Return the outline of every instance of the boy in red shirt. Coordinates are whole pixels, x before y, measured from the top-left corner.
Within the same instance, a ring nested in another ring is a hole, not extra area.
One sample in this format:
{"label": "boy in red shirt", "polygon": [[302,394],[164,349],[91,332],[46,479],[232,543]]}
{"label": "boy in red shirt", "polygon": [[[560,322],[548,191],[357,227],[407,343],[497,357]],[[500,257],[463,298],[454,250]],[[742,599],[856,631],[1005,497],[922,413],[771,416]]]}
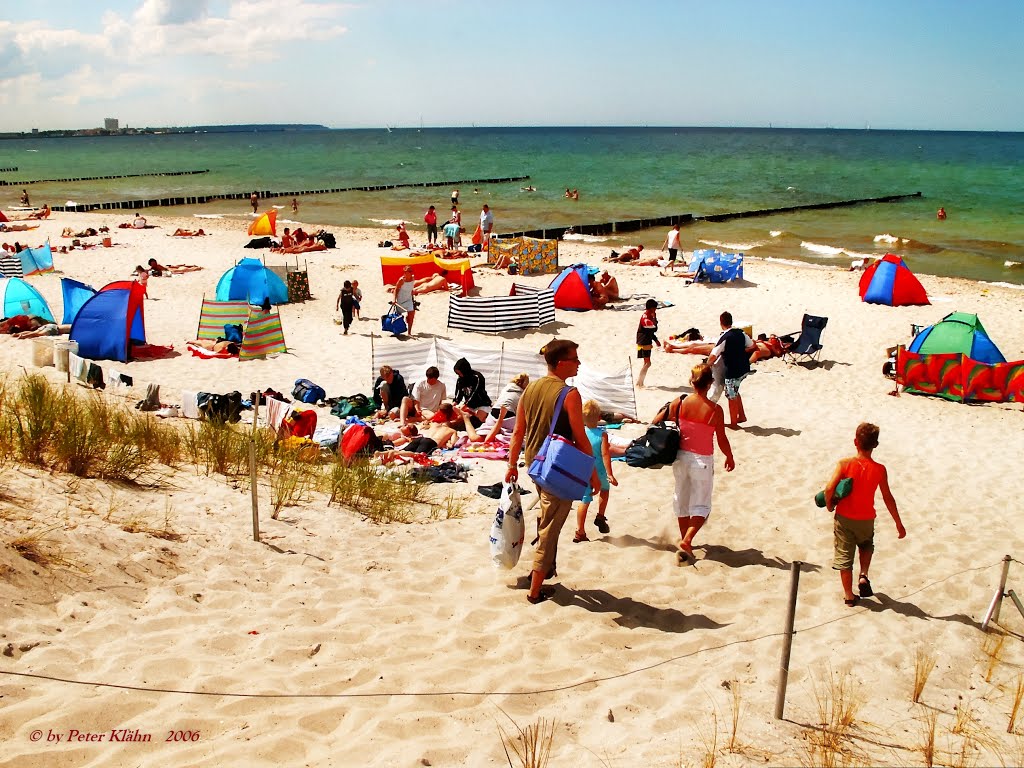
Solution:
{"label": "boy in red shirt", "polygon": [[[874,594],[867,575],[874,549],[873,537],[875,517],[874,501],[876,490],[881,490],[883,500],[896,525],[899,540],[907,535],[888,484],[886,467],[872,459],[872,452],[878,444],[879,427],[868,422],[858,425],[854,442],[857,450],[856,456],[840,460],[825,490],[826,508],[835,514],[834,521],[835,551],[833,569],[839,570],[844,593],[844,601],[847,606],[855,606],[861,597],[869,597]],[[859,596],[854,596],[852,589],[852,568],[855,549],[859,551],[860,573],[858,584]],[[836,487],[845,477],[852,480],[851,491],[840,500],[835,497]]]}

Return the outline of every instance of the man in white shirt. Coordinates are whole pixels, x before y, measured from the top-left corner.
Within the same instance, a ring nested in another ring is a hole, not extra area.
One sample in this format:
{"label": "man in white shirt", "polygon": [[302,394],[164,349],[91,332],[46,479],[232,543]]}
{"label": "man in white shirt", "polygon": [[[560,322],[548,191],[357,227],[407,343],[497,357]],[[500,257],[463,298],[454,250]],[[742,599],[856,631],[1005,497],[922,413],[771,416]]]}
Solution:
{"label": "man in white shirt", "polygon": [[420,381],[415,385],[411,396],[404,399],[401,405],[400,416],[400,423],[404,424],[410,421],[419,421],[431,418],[438,409],[443,401],[447,399],[446,387],[444,383],[439,381],[439,371],[437,367],[431,366],[425,371],[425,379]]}
{"label": "man in white shirt", "polygon": [[668,251],[669,270],[675,271],[675,265],[679,248],[680,230],[680,226],[677,222],[669,231],[663,244],[662,249]]}
{"label": "man in white shirt", "polygon": [[132,223],[133,228],[144,228],[147,226],[147,222],[145,218],[138,213],[136,213],[134,219]]}
{"label": "man in white shirt", "polygon": [[494,226],[494,219],[493,215],[490,211],[488,205],[484,204],[480,216],[481,247],[483,247],[489,242]]}

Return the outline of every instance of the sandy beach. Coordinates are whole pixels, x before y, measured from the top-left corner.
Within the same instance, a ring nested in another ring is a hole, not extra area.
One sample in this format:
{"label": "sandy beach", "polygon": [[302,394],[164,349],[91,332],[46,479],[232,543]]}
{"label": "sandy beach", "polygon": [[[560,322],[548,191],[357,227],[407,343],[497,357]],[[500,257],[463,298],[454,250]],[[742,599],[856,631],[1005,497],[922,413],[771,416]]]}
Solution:
{"label": "sandy beach", "polygon": [[[0,474],[0,766],[416,766],[507,765],[501,734],[545,720],[555,723],[550,765],[628,766],[722,765],[810,765],[821,703],[841,682],[859,704],[843,744],[846,764],[925,765],[921,747],[930,714],[936,718],[936,765],[1021,765],[1024,736],[1006,732],[1024,664],[1024,620],[1006,599],[999,630],[980,630],[1007,555],[1024,561],[1019,509],[1022,404],[965,405],[916,395],[890,396],[894,383],[880,375],[887,346],[909,342],[911,325],[931,325],[954,310],[977,313],[1008,361],[1024,359],[1024,291],[920,274],[933,305],[895,308],[863,304],[857,293],[860,272],[747,258],[743,283],[707,286],[659,276],[657,268],[611,265],[623,294],[651,294],[674,305],[659,311],[662,339],[693,326],[716,339],[724,309],[756,334],[797,332],[804,312],[828,317],[820,366],[763,360],[742,387],[749,423],[730,435],[737,469],[726,474],[719,454],[712,517],[696,539],[696,564],[677,566],[672,468],[636,469],[617,462],[608,515],[611,532],[574,545],[570,522],[562,532],[555,597],[537,606],[524,599],[532,548],[511,572],[493,567],[487,541],[496,503],[476,491],[504,476],[503,461],[477,461],[468,483],[432,487],[432,498],[462,502],[462,515],[441,520],[426,507],[412,524],[378,524],[315,497],[261,523],[264,544],[252,541],[249,491],[223,478],[180,469],[155,491],[91,481],[12,464]],[[163,403],[176,404],[182,390],[290,392],[295,378],[311,378],[332,396],[372,392],[371,345],[406,343],[380,334],[379,316],[388,308],[376,247],[392,230],[336,229],[338,248],[305,255],[313,300],[279,307],[289,354],[250,362],[196,359],[184,347],[196,334],[202,297],[213,297],[219,277],[243,256],[283,257],[242,248],[249,238],[240,222],[148,215],[153,230],[117,229],[130,213],[55,214],[35,231],[4,234],[0,240],[67,245],[61,229],[110,226],[113,246],[53,254],[57,272],[29,278],[60,317],[62,275],[99,287],[148,262],[201,265],[201,271],[149,280],[145,314],[147,339],[183,354],[115,366],[140,382],[159,383]],[[832,560],[832,519],[812,501],[840,458],[852,454],[854,429],[864,420],[881,426],[876,459],[885,464],[908,534],[901,542],[879,499],[872,598],[846,608]],[[555,325],[488,337],[446,328],[448,295],[425,294],[414,326],[418,337],[535,352],[554,334],[577,341],[581,360],[599,370],[618,371],[633,357],[638,312],[558,312]],[[656,351],[645,389],[635,392],[642,421],[687,387],[690,369],[701,358]],[[793,561],[802,562],[784,720],[773,716]],[[53,367],[33,368],[33,342],[2,336],[0,367],[11,381],[26,370],[64,381]],[[354,277],[364,291],[362,318],[347,337],[332,320],[340,284]],[[39,533],[73,565],[46,569],[24,559],[9,545],[16,537]],[[513,280],[545,287],[552,277],[515,278],[483,268],[474,271],[481,296],[507,295]],[[168,520],[180,542],[123,531],[119,520]],[[572,242],[560,244],[559,263],[599,263],[608,248]],[[936,661],[918,704],[912,702],[915,662],[927,653]],[[1007,587],[1024,589],[1024,564],[1013,561]],[[208,237],[170,238],[175,227],[200,227]],[[623,436],[642,435],[643,425],[625,425]]]}

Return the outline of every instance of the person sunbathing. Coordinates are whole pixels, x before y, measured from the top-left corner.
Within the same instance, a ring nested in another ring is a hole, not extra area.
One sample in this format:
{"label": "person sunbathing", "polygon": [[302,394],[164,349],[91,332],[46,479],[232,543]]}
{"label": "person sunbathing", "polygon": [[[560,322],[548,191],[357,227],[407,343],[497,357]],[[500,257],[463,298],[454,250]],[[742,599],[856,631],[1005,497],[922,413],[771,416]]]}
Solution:
{"label": "person sunbathing", "polygon": [[417,454],[428,455],[439,449],[444,450],[453,446],[458,437],[457,432],[451,427],[446,424],[431,424],[420,429],[418,435],[410,440],[400,449],[380,451],[375,454],[380,460],[383,465],[399,459],[413,458]]}
{"label": "person sunbathing", "polygon": [[164,273],[177,274],[183,274],[188,272],[201,271],[202,267],[195,265],[185,265],[187,264],[165,266],[158,263],[154,258],[150,258],[147,263],[149,268],[150,274],[157,277],[163,276]]}
{"label": "person sunbathing", "polygon": [[287,247],[271,248],[271,252],[294,254],[327,250],[327,246],[321,242],[308,237],[301,242],[296,242],[293,246]]}
{"label": "person sunbathing", "polygon": [[228,341],[227,339],[195,339],[187,342],[187,344],[195,346],[217,353],[225,351],[232,355],[238,355],[240,347],[237,342]]}
{"label": "person sunbathing", "polygon": [[0,324],[0,334],[13,334],[28,331],[32,331],[37,329],[52,322],[50,319],[39,316],[32,316],[24,314],[20,314],[4,319]]}
{"label": "person sunbathing", "polygon": [[39,225],[13,224],[5,223],[0,223],[0,231],[6,231],[10,232],[17,231],[26,231],[38,228]]}
{"label": "person sunbathing", "polygon": [[33,330],[27,330],[13,333],[12,336],[19,339],[27,339],[39,337],[63,335],[70,333],[71,328],[71,324],[64,324],[46,323]]}
{"label": "person sunbathing", "polygon": [[763,333],[758,335],[757,339],[754,343],[754,348],[750,355],[749,361],[753,363],[759,360],[768,359],[775,357],[782,357],[794,343],[794,339],[790,336],[779,337],[773,334],[769,336]]}
{"label": "person sunbathing", "polygon": [[75,232],[71,227],[67,227],[62,230],[61,237],[76,238],[97,236],[98,232],[95,228],[88,228],[79,232]]}
{"label": "person sunbathing", "polygon": [[186,229],[178,228],[172,234],[172,236],[185,237],[203,236],[206,234],[202,228],[194,231]]}
{"label": "person sunbathing", "polygon": [[32,219],[40,220],[48,218],[51,214],[51,210],[48,204],[44,204],[43,208],[30,214],[27,218]]}
{"label": "person sunbathing", "polygon": [[644,245],[639,245],[620,253],[612,250],[610,255],[602,260],[615,263],[634,263],[639,259],[641,254],[644,249]]}
{"label": "person sunbathing", "polygon": [[672,353],[709,355],[714,346],[712,342],[705,341],[699,330],[691,327],[681,334],[671,336],[664,342],[662,347],[663,351]]}
{"label": "person sunbathing", "polygon": [[420,294],[434,292],[445,292],[449,291],[449,285],[446,276],[446,272],[429,276],[416,281],[414,284],[415,293]]}

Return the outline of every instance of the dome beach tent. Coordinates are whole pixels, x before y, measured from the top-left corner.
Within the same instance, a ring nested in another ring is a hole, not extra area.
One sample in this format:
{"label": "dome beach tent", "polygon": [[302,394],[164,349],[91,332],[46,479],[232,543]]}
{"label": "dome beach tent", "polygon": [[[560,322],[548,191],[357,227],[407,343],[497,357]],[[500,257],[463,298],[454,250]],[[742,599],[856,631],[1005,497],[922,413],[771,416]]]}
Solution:
{"label": "dome beach tent", "polygon": [[585,264],[576,264],[562,270],[560,274],[556,276],[549,286],[554,292],[554,302],[556,308],[574,311],[586,311],[594,309],[589,287],[589,281],[590,267]]}
{"label": "dome beach tent", "polygon": [[61,278],[61,283],[64,307],[62,324],[72,324],[79,310],[97,291],[90,286],[70,278]]}
{"label": "dome beach tent", "polygon": [[926,305],[930,304],[926,291],[914,274],[909,269],[901,257],[893,254],[885,254],[882,258],[877,260],[866,269],[859,282],[859,291],[863,302],[893,306],[918,305]]}
{"label": "dome beach tent", "polygon": [[249,227],[247,232],[251,236],[276,236],[276,219],[277,213],[276,209],[273,209],[257,217]]}
{"label": "dome beach tent", "polygon": [[255,305],[262,305],[268,296],[271,304],[288,304],[288,291],[284,282],[258,259],[245,258],[224,273],[218,282],[216,289],[216,300],[223,301],[244,300]]}
{"label": "dome beach tent", "polygon": [[55,322],[52,312],[46,301],[35,287],[21,279],[22,278],[0,278],[0,299],[3,303],[3,319],[19,315],[32,315],[45,318],[51,323]]}
{"label": "dome beach tent", "polygon": [[920,354],[962,354],[978,362],[990,365],[1006,362],[1005,357],[991,340],[977,316],[969,313],[953,312],[938,323],[921,330],[910,344],[908,351]]}
{"label": "dome beach tent", "polygon": [[119,281],[105,286],[81,306],[76,315],[69,335],[70,339],[78,343],[78,356],[94,360],[115,360],[126,363],[130,360],[131,343],[146,343],[143,308],[145,286],[135,281]]}

